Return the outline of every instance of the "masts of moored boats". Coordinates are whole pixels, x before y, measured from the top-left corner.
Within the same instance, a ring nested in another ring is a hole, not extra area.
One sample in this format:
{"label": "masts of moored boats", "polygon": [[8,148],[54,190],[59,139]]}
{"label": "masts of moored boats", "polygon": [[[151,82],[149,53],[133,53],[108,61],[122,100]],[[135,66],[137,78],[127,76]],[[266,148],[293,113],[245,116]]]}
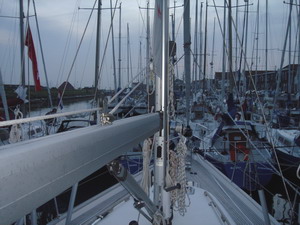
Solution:
{"label": "masts of moored boats", "polygon": [[[19,0],[19,5],[20,11],[19,11],[20,29],[20,47],[21,65],[21,84],[24,89],[25,87],[25,69],[24,64],[25,66],[24,55],[24,19],[24,13],[23,0]],[[21,110],[24,116],[26,116],[25,110],[25,106],[23,103],[21,106]]]}
{"label": "masts of moored boats", "polygon": [[96,41],[95,64],[95,79],[94,83],[95,87],[95,93],[97,97],[98,87],[98,82],[100,70],[99,66],[100,60],[99,62],[100,48],[100,35],[101,17],[101,9],[102,1],[100,0],[98,0],[97,21],[96,37]]}
{"label": "masts of moored boats", "polygon": [[117,93],[117,82],[116,73],[115,56],[114,40],[114,36],[113,21],[113,13],[112,0],[110,0],[110,4],[111,16],[111,27],[112,43],[112,49],[113,65],[113,71],[114,83],[115,93]]}
{"label": "masts of moored boats", "polygon": [[150,25],[149,8],[149,0],[147,2],[147,9],[146,16],[147,14],[146,27],[146,78],[147,76],[146,80],[147,90],[149,90],[149,82],[150,66]]}
{"label": "masts of moored boats", "polygon": [[[287,91],[290,96],[292,87],[291,81],[292,79],[291,70],[291,60],[292,56],[291,55],[292,51],[291,53],[292,47],[292,27],[290,22],[289,29],[289,46],[288,63],[289,61],[288,70],[288,89]],[[289,20],[292,15],[292,11],[293,5],[292,7],[293,1],[294,0],[291,0],[290,5],[289,16]]]}
{"label": "masts of moored boats", "polygon": [[222,101],[224,100],[225,96],[225,79],[226,63],[226,31],[226,1],[224,1],[224,13],[223,30],[223,36],[222,34],[223,43],[222,60],[222,85],[221,89]]}
{"label": "masts of moored boats", "polygon": [[118,89],[122,88],[121,87],[121,4],[123,3],[120,3],[119,8],[119,52],[118,67],[119,67],[118,70],[119,79],[118,80]]}
{"label": "masts of moored boats", "polygon": [[[286,51],[287,42],[289,33],[289,28],[291,25],[291,17],[289,17],[285,35],[284,44],[281,56],[281,61],[279,69],[277,73],[276,92],[275,90],[274,104],[278,101],[277,100],[279,93],[279,89],[282,77],[281,78],[282,74],[283,66],[285,53]],[[290,7],[289,12],[291,15],[292,8],[293,7]],[[293,2],[293,0],[291,0],[291,5]]]}
{"label": "masts of moored boats", "polygon": [[229,90],[231,90],[232,91],[234,87],[234,80],[232,68],[232,33],[232,9],[231,0],[228,0],[228,40],[228,57],[229,81]]}
{"label": "masts of moored boats", "polygon": [[266,60],[265,64],[265,68],[264,85],[264,89],[267,90],[267,81],[268,65],[268,40],[269,42],[268,37],[268,26],[269,28],[268,23],[268,0],[266,0],[266,28],[265,45],[265,60]]}
{"label": "masts of moored boats", "polygon": [[51,108],[53,108],[53,104],[51,94],[49,85],[47,72],[46,67],[44,56],[44,52],[43,51],[41,38],[39,26],[37,17],[37,13],[36,9],[35,0],[33,0],[33,4],[35,16],[35,20],[36,22],[38,35],[39,41],[41,52],[41,54],[43,65],[45,76],[46,83],[48,95],[49,103]]}
{"label": "masts of moored boats", "polygon": [[208,4],[207,0],[206,1],[206,7],[205,22],[204,43],[204,54],[203,52],[204,56],[203,69],[203,90],[205,89],[206,77],[206,67],[207,51],[207,26],[208,20],[207,22],[208,18]]}
{"label": "masts of moored boats", "polygon": [[[194,40],[194,49],[193,66],[193,76],[192,80],[195,81],[197,80],[198,64],[198,0],[196,0],[195,15],[195,23]],[[195,90],[194,90],[195,92],[197,91]]]}
{"label": "masts of moored boats", "polygon": [[130,47],[129,32],[129,25],[127,22],[127,80],[129,84],[130,78]]}
{"label": "masts of moored boats", "polygon": [[[245,16],[246,20],[245,21],[245,47],[244,62],[244,66],[242,76],[243,85],[240,85],[240,81],[238,87],[239,93],[242,93],[246,91],[245,88],[247,88],[247,82],[246,75],[245,71],[246,71],[248,65],[247,64],[247,55],[248,33],[248,28],[249,10],[249,2],[247,1],[245,1],[246,4],[245,9],[246,7]],[[242,91],[241,88],[244,87],[244,88]]]}
{"label": "masts of moored boats", "polygon": [[[139,55],[138,60],[139,58],[138,63],[138,72],[141,71],[142,71],[142,43],[143,42],[139,41]],[[140,74],[139,79],[138,78],[139,82],[141,82],[142,76],[144,74]]]}
{"label": "masts of moored boats", "polygon": [[[24,30],[24,17],[25,19],[23,0],[19,0],[19,11],[20,31],[20,44],[21,66],[20,64],[21,72],[21,85],[23,90],[25,90],[25,58],[24,49],[25,45]],[[51,95],[49,86],[48,81],[47,73],[45,63],[43,51],[42,46],[41,38],[37,16],[35,1],[33,1],[33,6],[35,15],[34,15],[37,28],[39,42],[43,64],[44,71],[45,75],[47,89],[48,93],[48,98],[51,109],[53,107]],[[24,103],[21,106],[21,110],[24,116],[26,116],[26,112]],[[28,34],[29,24],[29,15],[26,15],[27,19],[26,28],[27,26],[27,32]],[[29,5],[28,3],[28,7],[29,9]],[[29,14],[29,10],[28,8],[28,12]]]}
{"label": "masts of moored boats", "polygon": [[20,21],[20,44],[21,66],[21,83],[24,88],[25,86],[25,75],[24,58],[24,25],[24,13],[23,0],[21,0],[19,1],[20,11],[19,19]]}
{"label": "masts of moored boats", "polygon": [[255,71],[254,82],[256,88],[257,82],[257,78],[258,72],[257,74],[258,68],[258,51],[259,35],[259,21],[260,23],[259,17],[260,19],[259,14],[260,10],[259,9],[260,3],[258,0],[257,7],[257,11],[256,26],[256,41],[255,39],[256,43],[256,58],[255,56],[256,62],[255,61],[256,66]]}
{"label": "masts of moored boats", "polygon": [[[202,23],[203,6],[203,2],[201,2],[200,11],[200,23],[199,27],[200,31],[200,36],[199,40],[200,44],[199,55],[199,76],[198,78],[200,84],[201,77],[205,77],[203,76],[202,75],[202,56],[203,40]],[[200,88],[200,86],[196,87],[199,88]]]}
{"label": "masts of moored boats", "polygon": [[190,85],[191,81],[190,74],[190,46],[191,42],[190,31],[190,2],[189,0],[185,0],[184,3],[184,57],[184,64],[186,88],[186,120],[187,126],[189,125],[190,115]]}
{"label": "masts of moored boats", "polygon": [[[300,35],[298,32],[298,60],[297,75],[297,91],[299,95],[298,97],[300,97]],[[298,13],[298,22],[297,26],[298,26],[297,28],[299,32],[300,29],[300,13]],[[299,103],[297,104],[300,104],[300,102],[298,101]],[[300,107],[300,105],[297,106]]]}
{"label": "masts of moored boats", "polygon": [[[210,75],[212,79],[214,75],[213,76],[214,60],[214,54],[215,38],[215,19],[214,17],[213,33],[212,48],[211,56],[211,60],[210,64],[211,68]],[[211,85],[211,79],[208,79],[208,88],[210,91]]]}

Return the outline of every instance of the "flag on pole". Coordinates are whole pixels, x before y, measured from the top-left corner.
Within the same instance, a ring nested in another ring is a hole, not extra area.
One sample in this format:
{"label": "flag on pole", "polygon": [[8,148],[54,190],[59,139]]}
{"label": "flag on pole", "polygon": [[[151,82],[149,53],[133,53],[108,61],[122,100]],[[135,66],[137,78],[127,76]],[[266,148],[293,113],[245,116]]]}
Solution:
{"label": "flag on pole", "polygon": [[29,25],[28,26],[27,33],[26,35],[25,44],[28,48],[28,57],[31,59],[32,63],[33,76],[35,85],[35,89],[36,91],[40,91],[41,89],[40,81],[39,77],[37,61],[34,44],[33,41],[32,34]]}

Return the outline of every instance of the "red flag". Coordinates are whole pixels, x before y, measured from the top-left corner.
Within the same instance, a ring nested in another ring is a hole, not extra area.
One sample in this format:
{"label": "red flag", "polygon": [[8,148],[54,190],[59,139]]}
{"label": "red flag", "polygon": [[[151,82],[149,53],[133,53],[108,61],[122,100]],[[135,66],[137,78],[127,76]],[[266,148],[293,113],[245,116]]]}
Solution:
{"label": "red flag", "polygon": [[36,91],[40,91],[41,89],[40,81],[38,71],[37,59],[36,58],[35,49],[32,37],[32,34],[29,26],[28,25],[27,33],[26,37],[25,44],[28,48],[28,57],[31,59],[32,63],[33,76],[35,85],[35,89]]}

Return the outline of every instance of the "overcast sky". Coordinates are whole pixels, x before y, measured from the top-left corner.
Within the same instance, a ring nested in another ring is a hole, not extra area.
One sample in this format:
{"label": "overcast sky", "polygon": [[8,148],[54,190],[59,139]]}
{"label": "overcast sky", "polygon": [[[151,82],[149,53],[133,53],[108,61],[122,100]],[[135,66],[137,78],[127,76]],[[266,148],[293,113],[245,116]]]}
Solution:
{"label": "overcast sky", "polygon": [[[91,11],[77,8],[91,8],[95,0],[36,0],[37,13],[49,82],[51,87],[57,87],[67,79],[75,53],[87,22]],[[122,85],[127,81],[127,22],[130,29],[130,42],[133,76],[137,73],[140,63],[145,67],[146,32],[146,10],[138,8],[146,6],[146,0],[122,0],[121,57]],[[20,79],[19,19],[0,17],[0,67],[5,84],[20,84]],[[76,87],[94,86],[95,47],[96,25],[96,11],[94,11],[75,64],[68,81]],[[289,6],[281,0],[271,0],[269,4],[269,34],[268,45],[269,52],[268,61],[268,69],[274,69],[279,67],[283,46],[289,10]],[[215,9],[212,7],[214,0],[209,0],[208,14],[207,73],[211,74],[222,69],[222,39]],[[104,50],[110,23],[110,10],[102,10],[100,60],[104,60],[102,73],[101,88],[114,88],[111,38],[109,41],[106,55],[103,57]],[[252,0],[249,9],[249,18],[247,57],[249,63],[254,70],[256,66],[256,60],[252,59],[253,51],[255,57],[256,43],[254,42],[258,0]],[[259,36],[258,40],[259,46],[257,66],[260,70],[265,70],[265,38],[266,32],[265,17],[266,13],[265,0],[260,1],[259,26]],[[43,67],[37,33],[37,29],[34,17],[30,17],[29,21],[33,36],[38,62],[41,84],[45,86],[45,75]],[[0,0],[0,16],[19,17],[19,0]],[[183,8],[176,8],[176,21],[177,50],[178,59],[183,53],[183,23],[182,19]],[[292,63],[296,62],[298,54],[295,53],[295,48],[297,23],[296,8],[294,6],[292,20]],[[116,66],[118,70],[119,10],[116,10],[114,22],[115,48]],[[191,25],[192,51],[194,51],[195,4],[196,0],[191,0]],[[244,14],[244,7],[239,7],[237,21],[238,33],[241,39]],[[214,18],[216,18],[214,52],[212,55],[213,37],[213,28]],[[245,5],[244,0],[232,0],[232,5]],[[102,0],[104,8],[110,8],[110,0]],[[223,9],[218,7],[219,16],[223,26]],[[178,63],[180,77],[182,76],[183,66],[183,61]],[[29,81],[32,85],[31,63],[29,69]],[[216,5],[220,6],[224,4],[222,0],[215,0]],[[29,15],[35,14],[31,3],[29,10]],[[204,28],[205,3],[203,3],[203,32]],[[24,2],[24,14],[27,15],[28,7]],[[179,6],[183,4],[183,0],[178,0],[175,4]],[[236,21],[236,7],[232,13]],[[289,62],[286,54],[284,67]],[[234,30],[233,35],[234,47],[236,42]],[[154,1],[150,0],[150,7],[153,7]],[[28,82],[27,67],[26,67],[26,82]],[[209,65],[213,57],[213,68]],[[153,9],[150,13],[152,22]],[[200,15],[200,0],[198,14]],[[174,5],[173,0],[169,4]],[[24,51],[27,55],[27,47]],[[200,37],[198,28],[198,39]],[[28,62],[25,56],[26,65]],[[174,12],[172,8],[170,14]],[[119,6],[120,0],[116,5]]]}

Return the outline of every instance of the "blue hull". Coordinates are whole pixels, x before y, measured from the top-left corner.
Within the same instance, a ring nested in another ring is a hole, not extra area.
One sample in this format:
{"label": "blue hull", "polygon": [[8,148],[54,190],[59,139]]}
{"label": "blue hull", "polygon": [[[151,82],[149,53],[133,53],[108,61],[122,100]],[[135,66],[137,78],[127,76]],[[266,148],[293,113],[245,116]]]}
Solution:
{"label": "blue hull", "polygon": [[254,191],[261,188],[261,186],[266,186],[270,181],[274,172],[269,163],[257,163],[245,161],[237,162],[221,162],[214,159],[206,155],[205,158],[209,161],[225,175],[238,186],[243,189],[250,191]]}
{"label": "blue hull", "polygon": [[293,156],[289,154],[283,152],[279,150],[276,150],[276,153],[278,157],[280,164],[284,166],[295,167],[297,169],[298,165],[299,167],[300,162],[300,158],[298,157]]}

